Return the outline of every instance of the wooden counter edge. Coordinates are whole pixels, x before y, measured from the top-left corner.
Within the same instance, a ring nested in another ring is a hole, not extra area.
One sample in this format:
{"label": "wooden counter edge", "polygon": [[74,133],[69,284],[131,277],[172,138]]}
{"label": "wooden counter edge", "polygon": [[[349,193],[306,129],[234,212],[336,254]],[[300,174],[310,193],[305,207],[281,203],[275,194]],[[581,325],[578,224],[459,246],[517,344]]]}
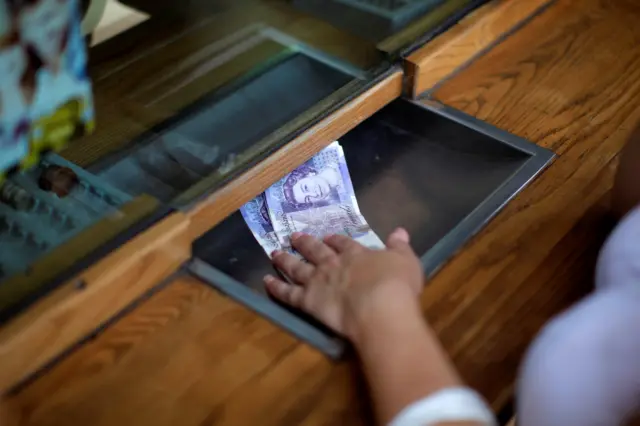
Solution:
{"label": "wooden counter edge", "polygon": [[32,375],[107,321],[137,298],[171,274],[190,257],[191,241],[186,238],[188,220],[183,213],[174,213],[107,256],[45,297],[0,329],[0,358],[2,365],[0,372],[0,392],[5,393]]}
{"label": "wooden counter edge", "polygon": [[398,70],[359,96],[349,102],[337,111],[305,131],[286,145],[221,189],[206,198],[187,213],[190,217],[189,232],[191,238],[196,239],[256,196],[264,191],[279,178],[293,170],[330,143],[343,135],[402,94],[403,72]]}
{"label": "wooden counter edge", "polygon": [[407,79],[407,91],[414,99],[419,97],[472,60],[500,42],[507,35],[515,31],[550,5],[556,0],[529,0],[525,2],[512,0],[494,0],[481,7],[463,19],[455,26],[407,57],[404,62]]}

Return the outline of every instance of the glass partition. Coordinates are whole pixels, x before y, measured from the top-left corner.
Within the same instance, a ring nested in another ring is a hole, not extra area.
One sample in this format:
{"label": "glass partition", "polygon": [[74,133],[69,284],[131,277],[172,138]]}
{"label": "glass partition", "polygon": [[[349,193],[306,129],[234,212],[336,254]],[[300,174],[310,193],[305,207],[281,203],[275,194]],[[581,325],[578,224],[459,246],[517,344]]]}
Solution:
{"label": "glass partition", "polygon": [[[334,111],[384,78],[402,53],[438,33],[482,2],[467,0],[80,0],[0,0],[0,69],[15,69],[14,59],[25,57],[25,70],[16,81],[17,90],[44,107],[56,105],[46,122],[35,119],[30,106],[21,121],[9,121],[6,107],[19,98],[8,96],[8,73],[0,74],[0,130],[6,135],[12,129],[23,129],[28,140],[24,145],[0,144],[0,321],[7,318],[176,209],[187,209],[195,199],[213,191],[292,139],[296,134]],[[47,90],[40,92],[34,88],[69,87],[52,77],[58,74],[37,71],[48,63],[67,66],[86,88],[81,101],[70,102],[69,92],[62,92],[65,102],[56,101]],[[47,62],[47,52],[57,49],[83,53],[86,41],[88,62],[85,68],[84,56],[65,55],[59,62]],[[19,31],[21,25],[38,31]]]}

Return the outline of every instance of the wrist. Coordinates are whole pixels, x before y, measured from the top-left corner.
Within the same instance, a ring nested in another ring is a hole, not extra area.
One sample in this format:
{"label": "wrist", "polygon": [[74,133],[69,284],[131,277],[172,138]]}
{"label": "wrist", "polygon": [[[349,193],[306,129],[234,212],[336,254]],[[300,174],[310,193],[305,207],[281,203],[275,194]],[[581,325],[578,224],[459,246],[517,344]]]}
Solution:
{"label": "wrist", "polygon": [[430,329],[424,318],[413,287],[405,285],[396,285],[367,296],[367,300],[357,304],[361,309],[357,311],[350,336],[356,350],[369,385],[373,399],[377,402],[378,415],[381,423],[386,424],[405,407],[422,398],[440,390],[460,386],[461,381],[434,333]]}
{"label": "wrist", "polygon": [[424,320],[421,313],[419,303],[414,291],[407,284],[391,283],[381,284],[365,296],[360,298],[351,306],[348,323],[345,327],[346,335],[359,352],[372,341],[383,339],[386,332],[397,328],[404,328],[413,324],[419,324],[422,328]]}

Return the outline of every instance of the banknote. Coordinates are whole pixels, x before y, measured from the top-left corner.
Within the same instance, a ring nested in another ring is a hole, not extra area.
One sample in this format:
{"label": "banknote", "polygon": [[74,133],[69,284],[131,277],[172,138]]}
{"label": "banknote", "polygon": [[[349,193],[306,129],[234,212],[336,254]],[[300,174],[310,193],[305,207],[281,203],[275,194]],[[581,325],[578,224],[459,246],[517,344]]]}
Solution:
{"label": "banknote", "polygon": [[348,235],[368,248],[384,248],[384,244],[372,230],[360,212],[342,148],[338,142],[334,142],[295,170],[274,184],[265,192],[267,208],[272,225],[282,249],[290,249],[290,235],[295,232],[302,232],[320,238],[333,234]]}
{"label": "banknote", "polygon": [[281,250],[282,248],[275,233],[267,208],[265,193],[263,193],[258,196],[241,207],[240,211],[247,225],[258,242],[262,247],[269,257],[274,250]]}

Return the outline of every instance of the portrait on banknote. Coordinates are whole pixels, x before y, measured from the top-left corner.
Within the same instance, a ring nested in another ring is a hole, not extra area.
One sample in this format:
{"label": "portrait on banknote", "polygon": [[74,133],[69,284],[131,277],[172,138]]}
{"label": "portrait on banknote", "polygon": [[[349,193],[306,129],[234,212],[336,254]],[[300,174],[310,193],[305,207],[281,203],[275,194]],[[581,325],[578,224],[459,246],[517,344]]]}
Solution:
{"label": "portrait on banknote", "polygon": [[339,186],[341,182],[340,171],[330,165],[326,165],[326,167],[319,170],[315,167],[312,159],[291,173],[285,180],[282,186],[283,196],[283,210],[288,213],[305,210],[314,207],[322,207],[339,202]]}
{"label": "portrait on banknote", "polygon": [[286,248],[290,245],[289,236],[295,232],[302,232],[320,238],[332,234],[348,235],[362,241],[367,247],[379,247],[384,245],[373,232],[360,212],[342,148],[338,142],[334,142],[301,166],[272,185],[265,193],[270,218],[281,245]]}

